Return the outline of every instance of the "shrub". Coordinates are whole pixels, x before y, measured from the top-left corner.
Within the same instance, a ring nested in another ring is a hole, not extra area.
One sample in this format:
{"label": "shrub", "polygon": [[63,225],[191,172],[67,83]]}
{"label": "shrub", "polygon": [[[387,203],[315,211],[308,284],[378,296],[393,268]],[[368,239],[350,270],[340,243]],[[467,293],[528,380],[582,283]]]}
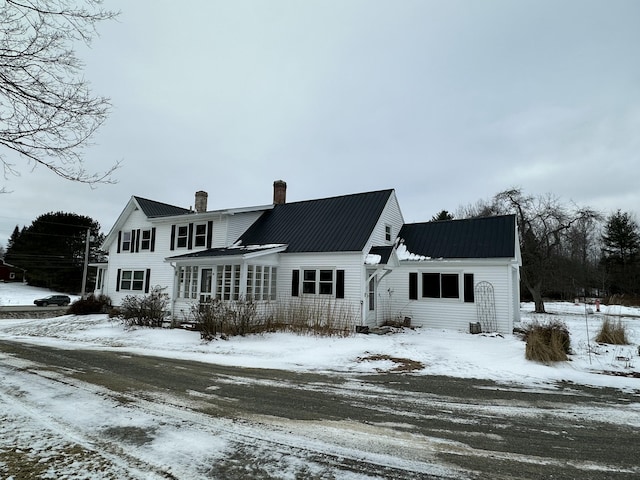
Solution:
{"label": "shrub", "polygon": [[169,296],[164,292],[165,288],[157,286],[151,290],[149,294],[141,297],[140,296],[130,295],[125,297],[119,310],[119,316],[127,327],[137,326],[156,327],[162,326],[162,322],[166,314],[169,301]]}
{"label": "shrub", "polygon": [[526,359],[537,361],[548,364],[549,363],[559,361],[566,361],[570,352],[570,337],[568,329],[564,323],[557,321],[553,321],[545,324],[534,323],[525,333],[526,346],[525,355]]}
{"label": "shrub", "polygon": [[233,302],[217,300],[193,306],[190,311],[190,316],[195,322],[195,328],[201,332],[201,338],[208,341],[219,335],[224,336],[243,335],[277,331],[326,336],[349,336],[354,332],[355,318],[349,305],[328,301],[307,301],[301,300],[282,303],[258,303],[251,299],[241,299]]}
{"label": "shrub", "polygon": [[68,314],[83,315],[104,313],[108,313],[111,311],[112,305],[110,297],[103,295],[96,296],[92,294],[84,298],[82,298],[71,304],[68,310]]}
{"label": "shrub", "polygon": [[351,335],[354,331],[356,318],[350,305],[342,302],[320,299],[308,300],[304,298],[276,304],[273,310],[273,326],[279,330],[293,332],[299,334],[310,334],[322,336],[340,336],[345,337]]}
{"label": "shrub", "polygon": [[253,333],[260,333],[267,329],[265,317],[260,318],[257,314],[257,305],[255,301],[251,299],[242,299],[232,302],[215,299],[210,302],[200,304],[192,306],[191,311],[192,316],[195,320],[197,329],[201,332],[201,338],[208,341],[214,339],[218,334],[225,335],[240,335],[242,336]]}
{"label": "shrub", "polygon": [[625,326],[620,319],[613,320],[608,317],[605,317],[599,332],[594,340],[599,343],[603,343],[619,345],[628,345],[629,341],[627,335]]}

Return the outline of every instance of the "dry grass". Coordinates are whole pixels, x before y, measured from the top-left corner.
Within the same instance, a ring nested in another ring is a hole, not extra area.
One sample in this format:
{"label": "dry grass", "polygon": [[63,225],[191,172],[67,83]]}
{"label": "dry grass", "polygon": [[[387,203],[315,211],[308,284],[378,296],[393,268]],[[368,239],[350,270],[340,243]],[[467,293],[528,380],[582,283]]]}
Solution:
{"label": "dry grass", "polygon": [[362,362],[363,361],[380,361],[387,360],[392,362],[396,365],[388,371],[392,372],[409,372],[424,369],[424,365],[421,362],[405,358],[393,357],[388,355],[378,354],[363,357],[359,357],[358,360]]}
{"label": "dry grass", "polygon": [[526,342],[525,359],[541,362],[547,364],[555,362],[568,360],[568,354],[570,351],[570,336],[567,327],[562,323],[557,321],[553,321],[545,324],[533,324],[527,331],[525,335]]}
{"label": "dry grass", "polygon": [[334,300],[301,299],[284,302],[265,303],[242,299],[237,301],[227,302],[215,300],[210,303],[192,306],[190,318],[194,319],[196,328],[201,332],[201,337],[205,340],[212,340],[219,335],[224,336],[255,334],[270,332],[289,332],[301,335],[332,336],[347,337],[354,333],[356,320],[353,308],[347,303]]}
{"label": "dry grass", "polygon": [[598,333],[595,339],[596,343],[602,343],[618,345],[628,345],[629,343],[625,325],[618,319],[614,320],[607,316],[606,316]]}

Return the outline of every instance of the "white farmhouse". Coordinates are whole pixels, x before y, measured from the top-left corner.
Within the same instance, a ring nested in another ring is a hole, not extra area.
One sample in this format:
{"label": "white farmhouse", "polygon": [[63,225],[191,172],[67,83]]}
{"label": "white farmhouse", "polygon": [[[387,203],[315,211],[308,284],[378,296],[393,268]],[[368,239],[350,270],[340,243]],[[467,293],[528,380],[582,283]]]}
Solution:
{"label": "white farmhouse", "polygon": [[274,181],[273,203],[260,206],[208,211],[206,192],[196,192],[195,211],[134,196],[129,201],[105,240],[103,248],[108,254],[108,263],[98,265],[98,280],[95,293],[108,295],[117,306],[126,295],[143,295],[155,286],[164,286],[171,299],[171,317],[184,320],[193,305],[215,298],[228,302],[250,297],[258,302],[326,302],[352,312],[355,325],[374,327],[389,321],[410,319],[411,325],[465,330],[478,321],[484,330],[512,332],[514,321],[519,321],[519,270],[521,259],[515,219],[512,215],[474,219],[405,224],[394,190],[384,190],[290,203],[286,203],[286,182]]}

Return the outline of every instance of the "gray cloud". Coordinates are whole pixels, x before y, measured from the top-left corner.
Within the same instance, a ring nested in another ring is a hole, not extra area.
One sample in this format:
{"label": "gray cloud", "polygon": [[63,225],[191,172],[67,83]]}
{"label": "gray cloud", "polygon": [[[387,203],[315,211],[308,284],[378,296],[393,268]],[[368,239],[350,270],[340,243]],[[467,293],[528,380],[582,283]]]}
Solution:
{"label": "gray cloud", "polygon": [[640,195],[637,188],[640,115],[640,67],[635,50],[640,43],[640,4],[632,0],[608,3],[597,1],[371,1],[194,1],[178,9],[173,2],[111,0],[109,6],[123,11],[120,20],[100,27],[101,37],[82,53],[95,91],[113,98],[113,114],[95,139],[97,145],[87,150],[87,169],[100,169],[122,159],[123,167],[115,174],[120,183],[92,189],[58,180],[40,168],[4,182],[13,193],[0,196],[0,243],[4,243],[16,224],[24,225],[46,211],[70,211],[92,216],[108,230],[132,194],[189,207],[195,190],[208,190],[210,209],[270,203],[272,181],[281,177],[289,184],[289,201],[395,187],[407,221],[426,220],[443,208],[451,211],[515,185],[534,195],[548,193],[607,211],[619,208],[639,213]]}

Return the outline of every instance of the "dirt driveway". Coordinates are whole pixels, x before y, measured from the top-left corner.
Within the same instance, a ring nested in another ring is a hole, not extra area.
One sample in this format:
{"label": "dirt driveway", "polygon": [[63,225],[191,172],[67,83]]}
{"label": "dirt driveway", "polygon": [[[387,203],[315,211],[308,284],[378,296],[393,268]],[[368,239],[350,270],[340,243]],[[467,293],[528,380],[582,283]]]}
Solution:
{"label": "dirt driveway", "polygon": [[[44,453],[26,452],[30,428],[36,424],[60,437],[58,458],[49,451],[46,465],[56,471],[56,462],[76,461],[80,478],[280,478],[355,479],[378,478],[409,479],[421,478],[566,479],[626,479],[640,476],[636,451],[640,441],[640,397],[635,393],[560,384],[534,390],[487,381],[413,375],[403,371],[373,375],[319,374],[227,367],[177,360],[89,350],[66,350],[0,341],[0,406],[19,415],[4,416],[0,439],[0,472],[15,478],[50,478],[40,471]],[[167,426],[224,441],[225,447],[213,456],[196,451],[183,461],[168,463],[148,453],[158,443],[162,427]],[[52,391],[49,397],[82,398],[85,404],[93,398],[124,408],[133,420],[124,422],[122,413],[113,419],[91,422],[79,413],[77,421],[69,418],[35,396],[45,388]],[[93,468],[103,476],[91,477],[86,473]],[[29,382],[41,384],[38,390],[29,389]],[[153,424],[139,420],[153,415]]]}

